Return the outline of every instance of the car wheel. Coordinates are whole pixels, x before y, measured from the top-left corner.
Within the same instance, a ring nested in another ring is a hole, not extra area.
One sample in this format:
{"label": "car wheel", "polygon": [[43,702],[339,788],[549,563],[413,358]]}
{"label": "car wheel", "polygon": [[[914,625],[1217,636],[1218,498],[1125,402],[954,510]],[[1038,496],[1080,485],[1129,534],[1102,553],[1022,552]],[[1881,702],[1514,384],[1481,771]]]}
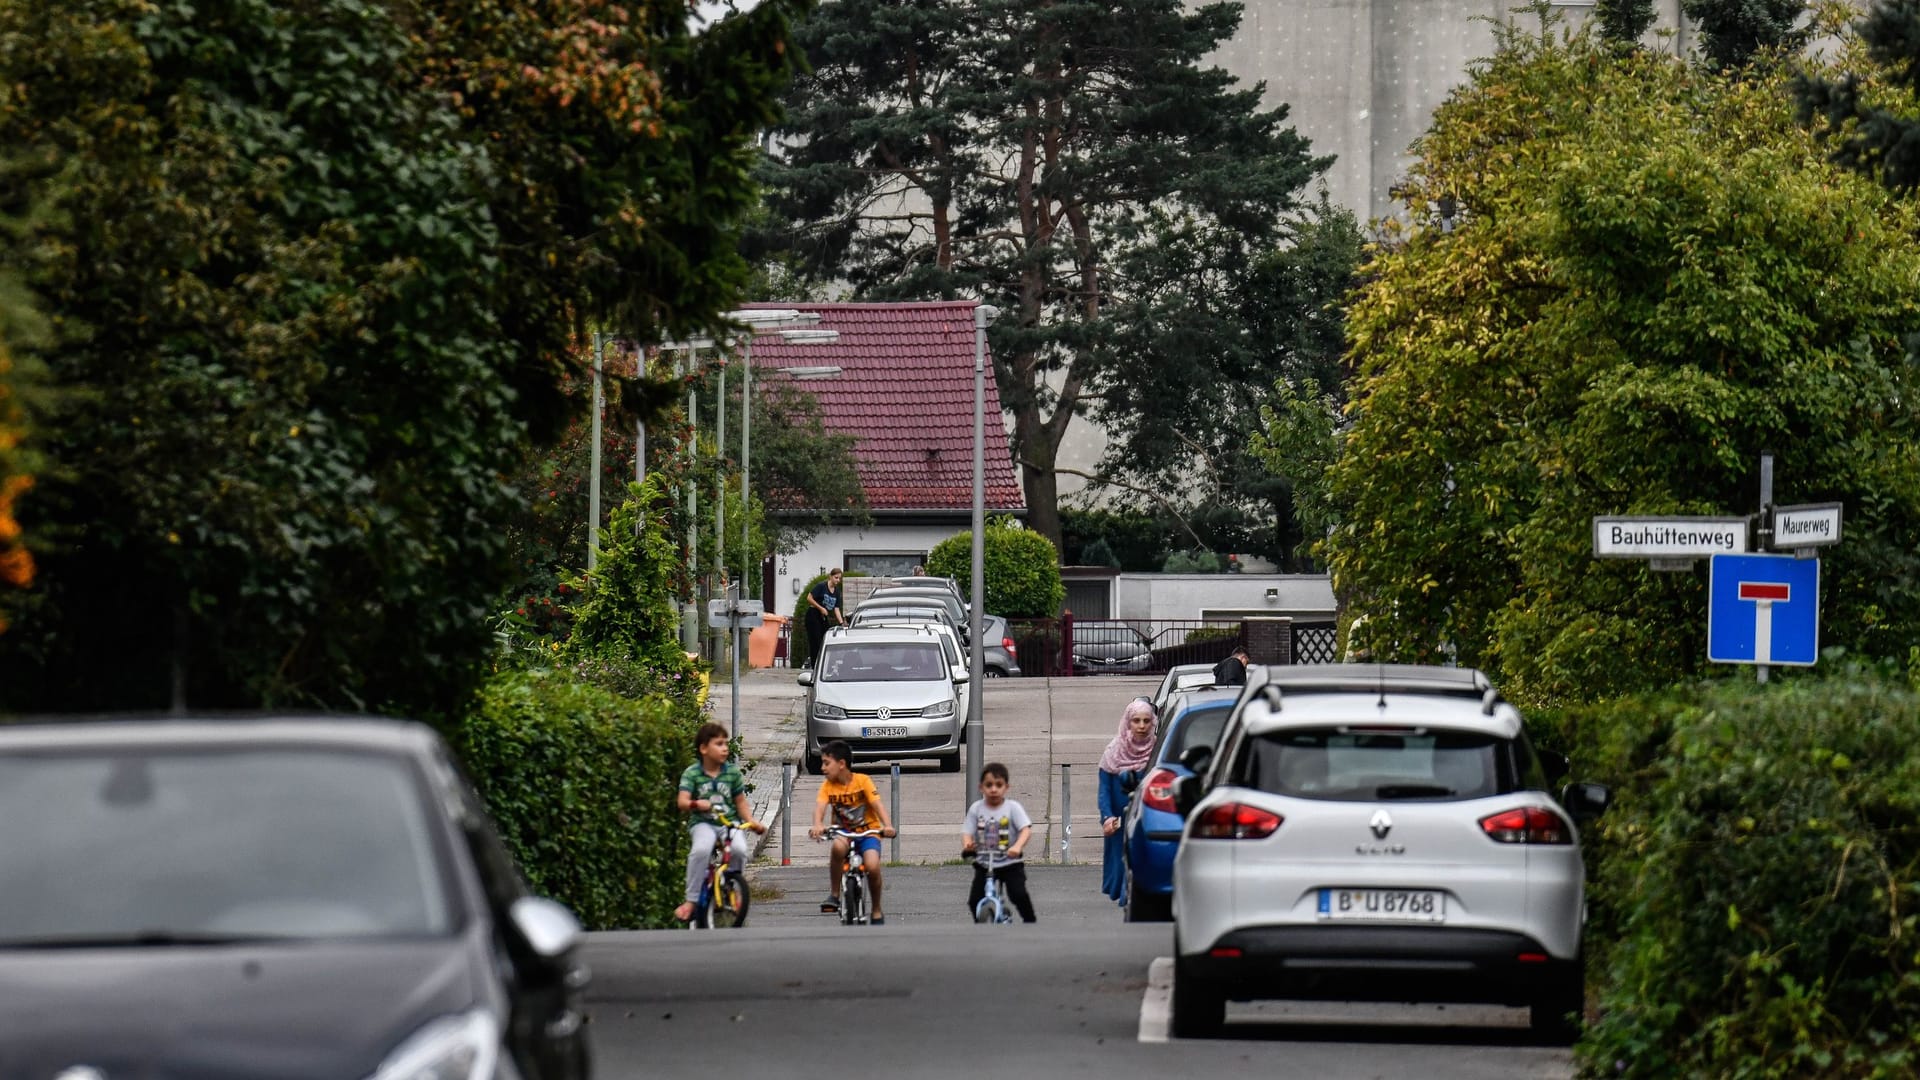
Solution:
{"label": "car wheel", "polygon": [[1003,669],[996,667],[988,667],[983,671],[986,678],[1001,678],[1007,676],[1007,672]]}
{"label": "car wheel", "polygon": [[816,750],[809,748],[804,751],[804,764],[808,775],[819,776],[823,775],[823,766],[821,756]]}
{"label": "car wheel", "polygon": [[939,759],[940,768],[942,773],[958,773],[961,768],[961,754],[957,751],[952,754]]}
{"label": "car wheel", "polygon": [[1171,897],[1139,892],[1134,889],[1130,878],[1126,911],[1128,922],[1164,922],[1171,921]]}
{"label": "car wheel", "polygon": [[1182,962],[1176,942],[1176,950],[1171,1011],[1172,1034],[1179,1038],[1210,1038],[1219,1035],[1224,1025],[1226,998],[1217,989],[1189,973]]}
{"label": "car wheel", "polygon": [[1529,1004],[1530,1029],[1536,1040],[1546,1045],[1560,1046],[1569,1045],[1578,1040],[1584,1025],[1585,995],[1584,956],[1583,958],[1556,967],[1547,980],[1536,992]]}

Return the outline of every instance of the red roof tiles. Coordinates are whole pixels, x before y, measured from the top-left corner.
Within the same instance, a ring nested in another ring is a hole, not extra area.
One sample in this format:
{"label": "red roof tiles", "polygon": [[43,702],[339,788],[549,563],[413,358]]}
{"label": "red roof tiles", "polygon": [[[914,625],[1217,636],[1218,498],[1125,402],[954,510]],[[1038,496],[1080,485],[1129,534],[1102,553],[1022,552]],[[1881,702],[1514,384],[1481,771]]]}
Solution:
{"label": "red roof tiles", "polygon": [[[856,466],[871,510],[965,510],[972,506],[974,301],[888,304],[755,304],[748,307],[791,308],[820,314],[819,328],[839,331],[839,340],[831,344],[792,344],[770,334],[756,338],[751,351],[756,381],[775,377],[770,368],[839,365],[843,370],[837,377],[798,384],[820,401],[828,429],[856,436]],[[989,511],[1024,510],[1024,493],[1016,478],[991,368],[985,380],[984,504]]]}

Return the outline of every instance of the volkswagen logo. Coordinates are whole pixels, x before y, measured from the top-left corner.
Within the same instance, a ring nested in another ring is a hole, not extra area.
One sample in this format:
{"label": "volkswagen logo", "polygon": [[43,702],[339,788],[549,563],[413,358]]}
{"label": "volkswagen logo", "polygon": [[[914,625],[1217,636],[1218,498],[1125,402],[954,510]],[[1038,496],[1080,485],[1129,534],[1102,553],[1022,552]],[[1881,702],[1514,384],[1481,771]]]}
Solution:
{"label": "volkswagen logo", "polygon": [[1375,838],[1383,840],[1387,837],[1393,825],[1392,819],[1385,809],[1379,809],[1373,814],[1368,823]]}
{"label": "volkswagen logo", "polygon": [[891,719],[892,715],[891,709],[887,707],[880,707],[876,713],[876,718],[883,721]]}

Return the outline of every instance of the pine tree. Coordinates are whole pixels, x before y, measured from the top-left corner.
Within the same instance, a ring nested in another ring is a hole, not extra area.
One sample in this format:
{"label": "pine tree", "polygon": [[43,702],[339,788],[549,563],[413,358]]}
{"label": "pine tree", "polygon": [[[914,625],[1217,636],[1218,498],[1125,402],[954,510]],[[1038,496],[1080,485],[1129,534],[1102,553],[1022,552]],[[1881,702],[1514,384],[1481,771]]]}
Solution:
{"label": "pine tree", "polygon": [[1221,292],[1280,241],[1301,189],[1325,164],[1285,122],[1286,108],[1260,109],[1260,88],[1237,88],[1229,74],[1203,62],[1239,25],[1240,5],[1216,2],[1188,11],[1179,0],[1132,0],[1098,4],[1076,0],[829,0],[796,33],[814,71],[796,82],[769,174],[773,217],[784,224],[771,241],[813,277],[843,280],[864,300],[979,297],[1004,311],[991,333],[1000,398],[1012,414],[1031,527],[1059,542],[1056,453],[1074,416],[1100,408],[1117,387],[1153,384],[1166,372],[1120,345],[1143,336],[1163,286],[1201,280]]}
{"label": "pine tree", "polygon": [[[1833,159],[1843,166],[1877,177],[1892,190],[1910,194],[1920,186],[1920,120],[1910,107],[1907,115],[1865,99],[1858,74],[1836,79],[1802,76],[1794,82],[1803,123],[1820,114],[1836,128],[1852,119],[1858,125],[1838,141]],[[1920,0],[1890,0],[1874,7],[1855,27],[1881,77],[1892,82],[1911,102],[1920,95]]]}
{"label": "pine tree", "polygon": [[1702,50],[1711,66],[1722,70],[1744,66],[1756,53],[1764,50],[1797,48],[1806,41],[1807,34],[1794,26],[1807,9],[1806,0],[1682,0],[1682,13],[1697,23],[1702,39]]}
{"label": "pine tree", "polygon": [[1626,46],[1634,46],[1654,23],[1657,17],[1652,0],[1597,0],[1594,16],[1604,40]]}

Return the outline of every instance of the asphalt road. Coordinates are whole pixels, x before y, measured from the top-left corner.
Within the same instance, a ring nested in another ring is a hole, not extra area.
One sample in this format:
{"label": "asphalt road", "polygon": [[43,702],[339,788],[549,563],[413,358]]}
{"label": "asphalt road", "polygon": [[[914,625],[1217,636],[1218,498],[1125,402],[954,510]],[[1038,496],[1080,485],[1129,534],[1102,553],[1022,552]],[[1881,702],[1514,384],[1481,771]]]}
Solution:
{"label": "asphalt road", "polygon": [[888,867],[888,926],[848,929],[816,911],[826,878],[820,867],[763,867],[755,872],[757,898],[746,929],[726,932],[656,931],[591,935],[591,1031],[602,1077],[1100,1077],[1237,1076],[1488,1080],[1569,1076],[1568,1052],[1528,1045],[1520,1011],[1495,1008],[1316,1004],[1233,1006],[1226,1038],[1202,1042],[1141,1040],[1164,1038],[1164,991],[1149,984],[1156,958],[1170,955],[1171,933],[1166,925],[1126,925],[1098,892],[1098,867],[1032,865],[1029,879],[1041,922],[981,928],[964,920],[967,866]]}

